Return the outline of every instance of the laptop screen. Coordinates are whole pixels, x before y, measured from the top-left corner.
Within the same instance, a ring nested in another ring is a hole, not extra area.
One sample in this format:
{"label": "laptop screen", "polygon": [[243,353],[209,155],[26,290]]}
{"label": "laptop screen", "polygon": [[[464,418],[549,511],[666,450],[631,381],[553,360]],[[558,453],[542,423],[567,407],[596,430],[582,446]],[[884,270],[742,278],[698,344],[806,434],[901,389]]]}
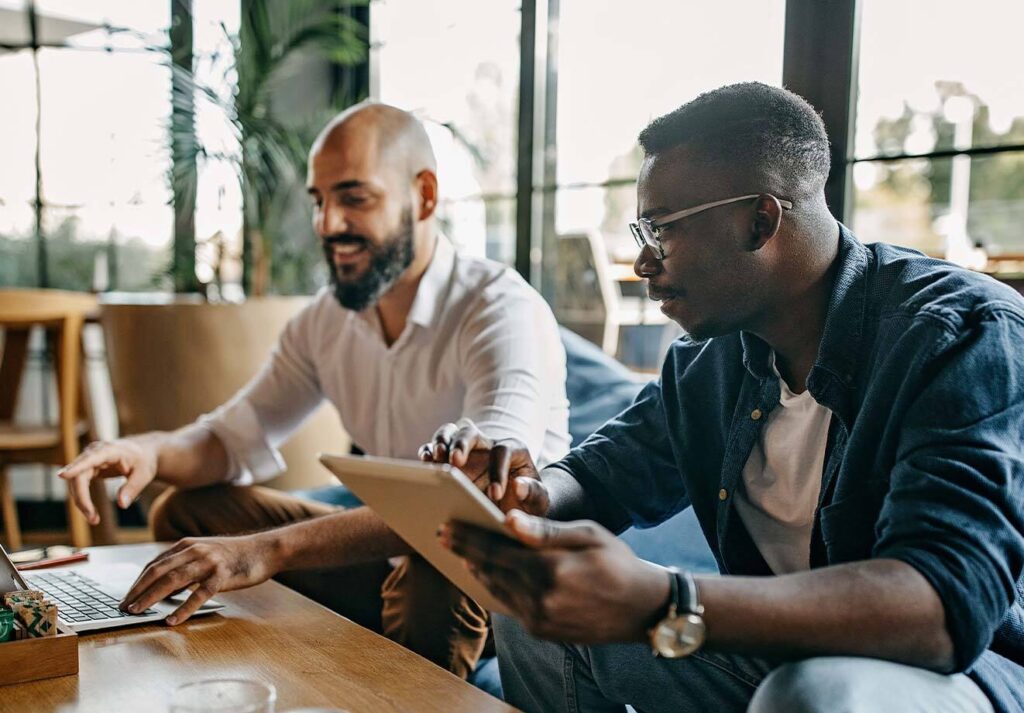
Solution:
{"label": "laptop screen", "polygon": [[5,593],[13,591],[29,589],[25,581],[14,565],[11,561],[4,548],[0,545],[0,553],[2,553],[2,559],[0,559],[0,593]]}

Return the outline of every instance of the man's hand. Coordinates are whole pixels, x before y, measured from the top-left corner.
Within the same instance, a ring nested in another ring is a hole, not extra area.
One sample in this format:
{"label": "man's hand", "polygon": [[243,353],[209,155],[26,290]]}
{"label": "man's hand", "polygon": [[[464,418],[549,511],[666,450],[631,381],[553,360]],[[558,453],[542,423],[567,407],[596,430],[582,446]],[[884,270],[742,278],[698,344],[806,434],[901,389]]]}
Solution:
{"label": "man's hand", "polygon": [[89,493],[90,481],[94,478],[125,477],[126,481],[117,492],[117,503],[122,508],[127,508],[156,476],[157,468],[157,453],[155,448],[148,447],[132,439],[120,439],[110,442],[93,442],[74,461],[58,471],[58,475],[68,482],[68,489],[78,509],[82,511],[90,524],[95,525],[100,519]]}
{"label": "man's hand", "polygon": [[166,619],[168,624],[175,625],[187,619],[204,603],[219,592],[235,590],[253,586],[267,580],[276,573],[276,566],[270,553],[275,549],[260,540],[260,534],[234,537],[185,538],[150,562],[125,596],[120,608],[131,613],[140,613],[156,603],[184,589],[194,590],[187,600]]}
{"label": "man's hand", "polygon": [[440,529],[441,543],[466,561],[471,572],[536,636],[547,639],[586,644],[646,640],[646,631],[655,624],[667,602],[669,594],[669,579],[665,570],[637,558],[627,545],[596,523],[589,521],[562,523],[531,516],[519,511],[511,511],[505,520],[518,541],[461,523],[449,523]]}
{"label": "man's hand", "polygon": [[459,468],[469,477],[505,512],[518,509],[537,516],[546,515],[550,504],[548,491],[540,479],[528,450],[523,444],[511,440],[496,442],[485,436],[470,419],[461,419],[456,423],[445,424],[436,431],[431,442],[423,445],[418,453],[425,462],[448,463]]}

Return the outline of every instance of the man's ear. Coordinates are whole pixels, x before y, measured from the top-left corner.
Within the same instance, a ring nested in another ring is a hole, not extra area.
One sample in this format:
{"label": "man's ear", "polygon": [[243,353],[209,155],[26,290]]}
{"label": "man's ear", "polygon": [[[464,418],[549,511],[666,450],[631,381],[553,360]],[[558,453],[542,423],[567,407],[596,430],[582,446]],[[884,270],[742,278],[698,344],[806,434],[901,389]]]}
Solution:
{"label": "man's ear", "polygon": [[754,208],[754,216],[752,224],[751,246],[753,250],[759,250],[778,234],[780,228],[783,209],[777,197],[769,194],[760,194],[757,199]]}
{"label": "man's ear", "polygon": [[429,218],[436,212],[438,197],[438,187],[437,176],[432,170],[424,169],[416,176],[415,185],[418,195],[418,216],[417,220],[421,221]]}

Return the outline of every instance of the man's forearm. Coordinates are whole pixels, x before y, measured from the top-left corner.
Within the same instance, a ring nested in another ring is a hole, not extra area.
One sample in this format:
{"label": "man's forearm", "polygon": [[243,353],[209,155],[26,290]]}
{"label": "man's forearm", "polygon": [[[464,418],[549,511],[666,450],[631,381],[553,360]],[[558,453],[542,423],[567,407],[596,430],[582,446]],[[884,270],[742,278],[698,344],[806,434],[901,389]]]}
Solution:
{"label": "man's forearm", "polygon": [[189,489],[223,482],[228,473],[229,457],[226,449],[220,439],[210,430],[194,423],[172,432],[152,432],[128,438],[155,452],[157,457],[156,470],[157,479],[180,488]]}
{"label": "man's forearm", "polygon": [[412,548],[386,525],[383,520],[367,507],[360,507],[269,530],[259,535],[272,553],[275,571],[282,571],[329,567],[340,567],[381,560],[413,552]]}
{"label": "man's forearm", "polygon": [[613,528],[617,525],[612,514],[602,511],[586,493],[581,484],[566,470],[556,467],[547,467],[539,473],[548,493],[549,503],[548,518],[563,521],[583,519],[592,519],[609,528]]}
{"label": "man's forearm", "polygon": [[707,647],[726,651],[787,658],[821,655],[850,655],[880,658],[940,671],[949,671],[953,665],[953,646],[945,625],[944,609],[938,595],[924,577],[908,564],[896,560],[870,560],[770,578],[727,576],[697,578],[708,634]]}

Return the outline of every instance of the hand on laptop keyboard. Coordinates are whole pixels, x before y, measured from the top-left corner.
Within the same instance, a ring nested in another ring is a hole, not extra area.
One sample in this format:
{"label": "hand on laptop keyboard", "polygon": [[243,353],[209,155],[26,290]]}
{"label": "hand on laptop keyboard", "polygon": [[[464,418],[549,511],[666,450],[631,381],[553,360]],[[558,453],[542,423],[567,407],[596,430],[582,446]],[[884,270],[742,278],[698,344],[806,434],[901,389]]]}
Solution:
{"label": "hand on laptop keyboard", "polygon": [[138,614],[131,614],[120,610],[116,598],[98,588],[96,582],[74,572],[53,572],[34,575],[31,579],[32,586],[37,588],[58,606],[58,616],[66,622],[81,623],[155,614],[156,610],[150,609]]}

